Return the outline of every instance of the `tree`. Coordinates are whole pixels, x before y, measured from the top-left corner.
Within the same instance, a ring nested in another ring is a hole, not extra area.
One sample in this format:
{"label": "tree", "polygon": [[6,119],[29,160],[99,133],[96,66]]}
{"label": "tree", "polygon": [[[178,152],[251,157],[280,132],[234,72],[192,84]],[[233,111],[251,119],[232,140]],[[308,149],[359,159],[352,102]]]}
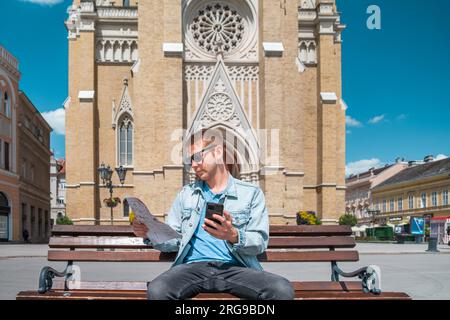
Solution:
{"label": "tree", "polygon": [[73,223],[71,219],[67,216],[62,216],[64,217],[58,217],[56,221],[56,224],[59,225],[73,225]]}
{"label": "tree", "polygon": [[354,215],[350,214],[346,214],[342,216],[341,216],[339,220],[339,225],[345,225],[350,226],[352,227],[357,225],[357,219]]}

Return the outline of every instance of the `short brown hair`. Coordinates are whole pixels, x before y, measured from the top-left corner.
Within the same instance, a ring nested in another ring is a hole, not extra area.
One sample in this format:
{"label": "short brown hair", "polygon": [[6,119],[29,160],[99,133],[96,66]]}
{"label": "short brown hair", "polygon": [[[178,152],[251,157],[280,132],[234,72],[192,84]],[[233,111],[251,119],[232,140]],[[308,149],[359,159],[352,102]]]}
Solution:
{"label": "short brown hair", "polygon": [[201,139],[203,143],[203,147],[206,147],[212,144],[221,145],[223,149],[223,161],[229,171],[232,172],[234,167],[240,172],[240,167],[238,163],[237,159],[235,155],[231,156],[227,151],[226,136],[226,130],[219,128],[202,128],[191,135],[187,141],[189,142],[188,147],[193,145]]}

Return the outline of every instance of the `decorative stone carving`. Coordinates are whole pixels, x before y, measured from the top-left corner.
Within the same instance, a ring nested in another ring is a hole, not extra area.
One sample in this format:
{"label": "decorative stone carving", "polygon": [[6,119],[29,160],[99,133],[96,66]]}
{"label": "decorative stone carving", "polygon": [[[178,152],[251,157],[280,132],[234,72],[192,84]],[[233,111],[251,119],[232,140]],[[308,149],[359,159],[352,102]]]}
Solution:
{"label": "decorative stone carving", "polygon": [[242,41],[244,36],[245,26],[243,22],[243,19],[236,9],[227,4],[216,3],[215,5],[209,4],[203,9],[199,10],[197,15],[191,23],[189,31],[197,45],[208,53],[218,52],[217,42],[223,43],[222,49],[224,53],[229,53],[235,50]]}
{"label": "decorative stone carving", "polygon": [[214,93],[210,96],[206,106],[206,111],[202,117],[202,126],[207,127],[216,122],[228,122],[235,126],[240,126],[240,121],[239,117],[236,113],[233,103],[226,89],[222,79],[220,79],[215,86]]}
{"label": "decorative stone carving", "polygon": [[[102,40],[101,44],[96,43],[97,47],[105,46],[107,41],[112,42],[112,47],[117,45],[114,41],[125,41],[125,46],[131,46],[135,41],[137,50],[138,32],[137,26],[138,20],[138,11],[136,7],[115,7],[111,6],[111,1],[97,1],[94,5],[94,1],[88,2],[82,2],[78,5],[72,5],[67,9],[68,18],[65,23],[68,31],[68,39],[75,39],[80,35],[80,31],[95,31],[97,40]],[[137,60],[132,58],[128,59],[124,58],[118,60],[133,61]],[[117,27],[117,22],[113,20],[120,21],[120,28]],[[122,49],[122,43],[119,43],[120,49]]]}
{"label": "decorative stone carving", "polygon": [[128,79],[124,79],[124,87],[118,109],[116,109],[115,101],[113,99],[112,112],[112,129],[116,129],[119,119],[123,116],[121,115],[127,114],[131,117],[133,117],[133,111],[131,99],[129,92],[128,85]]}
{"label": "decorative stone carving", "polygon": [[315,40],[301,40],[299,44],[299,56],[300,60],[303,64],[307,66],[309,65],[313,65],[317,64],[316,41]]}
{"label": "decorative stone carving", "polygon": [[[230,79],[234,81],[239,80],[254,81],[258,80],[259,76],[259,65],[240,65],[236,64],[234,65],[226,66],[227,71]],[[214,65],[210,64],[186,64],[185,71],[185,80],[208,80],[211,76],[213,71]]]}
{"label": "decorative stone carving", "polygon": [[138,43],[134,40],[126,40],[120,39],[116,40],[112,39],[108,40],[102,39],[98,39],[96,46],[96,58],[97,62],[112,62],[133,63],[137,61],[139,57],[138,50]]}
{"label": "decorative stone carving", "polygon": [[316,5],[316,1],[314,0],[302,0],[301,3],[301,7],[299,8],[304,9],[315,9]]}
{"label": "decorative stone carving", "polygon": [[222,0],[210,1],[189,0],[184,3],[183,10],[183,25],[185,37],[185,50],[184,57],[186,61],[215,61],[219,47],[220,42],[225,61],[254,62],[258,61],[257,32],[257,6],[254,0],[230,0],[226,1]]}
{"label": "decorative stone carving", "polygon": [[208,80],[210,77],[213,71],[213,65],[209,64],[187,64],[185,68],[185,80],[189,81],[190,80]]}
{"label": "decorative stone carving", "polygon": [[299,36],[298,59],[301,63],[302,67],[313,67],[317,65],[317,55],[318,35],[323,34],[327,34],[334,35],[335,42],[341,42],[341,33],[345,26],[340,21],[340,16],[338,12],[334,12],[333,1],[325,1],[318,3],[314,0],[302,0],[299,9]]}

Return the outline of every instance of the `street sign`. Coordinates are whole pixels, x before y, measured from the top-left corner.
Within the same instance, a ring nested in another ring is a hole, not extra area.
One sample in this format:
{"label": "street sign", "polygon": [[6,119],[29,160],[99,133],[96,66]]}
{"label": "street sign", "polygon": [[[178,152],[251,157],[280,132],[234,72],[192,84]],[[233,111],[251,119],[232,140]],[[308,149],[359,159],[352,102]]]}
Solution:
{"label": "street sign", "polygon": [[413,235],[424,235],[425,219],[421,217],[412,217],[410,221],[410,233]]}

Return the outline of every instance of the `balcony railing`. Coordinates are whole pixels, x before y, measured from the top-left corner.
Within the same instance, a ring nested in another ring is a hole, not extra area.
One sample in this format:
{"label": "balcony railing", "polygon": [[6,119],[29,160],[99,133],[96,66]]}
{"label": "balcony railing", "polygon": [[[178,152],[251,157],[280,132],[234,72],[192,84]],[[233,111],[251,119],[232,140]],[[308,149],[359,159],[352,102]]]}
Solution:
{"label": "balcony railing", "polygon": [[4,48],[5,47],[0,46],[0,59],[1,61],[6,63],[15,69],[18,70],[18,60]]}

